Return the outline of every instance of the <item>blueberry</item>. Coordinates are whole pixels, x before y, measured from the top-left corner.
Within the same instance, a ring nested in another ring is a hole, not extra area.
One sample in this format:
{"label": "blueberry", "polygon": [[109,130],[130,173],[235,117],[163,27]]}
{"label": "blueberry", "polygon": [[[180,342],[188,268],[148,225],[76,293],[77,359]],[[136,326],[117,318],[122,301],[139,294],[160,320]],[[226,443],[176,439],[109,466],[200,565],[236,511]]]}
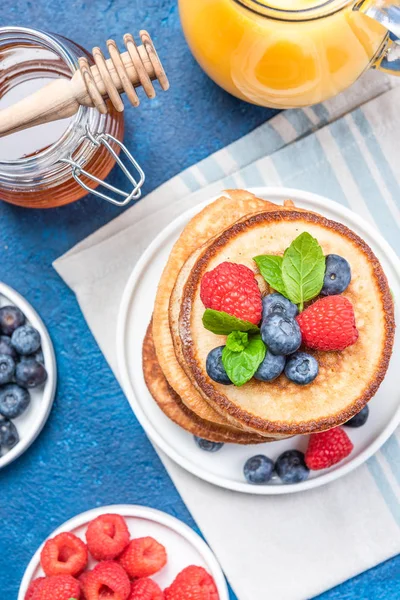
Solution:
{"label": "blueberry", "polygon": [[24,356],[23,355],[18,358],[22,362],[33,359],[40,363],[40,364],[44,365],[45,361],[44,359],[44,355],[42,350],[41,348],[32,354]]}
{"label": "blueberry", "polygon": [[363,409],[343,425],[353,428],[357,428],[360,427],[364,425],[368,419],[369,413],[369,408],[367,404]]}
{"label": "blueberry", "polygon": [[44,356],[43,352],[41,348],[38,349],[32,356],[36,361],[43,365],[44,365],[45,361],[44,360]]}
{"label": "blueberry", "polygon": [[244,466],[244,474],[246,479],[248,483],[255,484],[265,484],[269,482],[272,477],[274,469],[274,465],[273,461],[269,458],[263,455],[257,455],[252,457],[247,460]]}
{"label": "blueberry", "polygon": [[5,354],[10,356],[16,361],[18,357],[18,355],[16,351],[13,347],[11,343],[11,338],[7,336],[0,336],[0,354]]}
{"label": "blueberry", "polygon": [[12,381],[16,367],[14,359],[10,355],[6,354],[0,354],[0,385],[6,384]]}
{"label": "blueberry", "polygon": [[278,293],[273,293],[264,297],[262,301],[263,307],[263,320],[267,316],[273,313],[279,313],[291,318],[294,318],[298,313],[298,307],[289,300],[282,295]]}
{"label": "blueberry", "polygon": [[0,417],[0,447],[5,448],[8,450],[12,449],[19,441],[19,436],[17,430],[15,426],[12,422],[7,419]]}
{"label": "blueberry", "polygon": [[312,356],[303,352],[298,352],[288,357],[285,368],[285,374],[288,379],[293,382],[300,385],[305,385],[310,383],[317,377],[319,370],[319,366],[317,360]]}
{"label": "blueberry", "polygon": [[21,355],[27,355],[32,354],[38,350],[41,345],[41,341],[39,332],[34,328],[30,325],[25,325],[15,330],[11,338],[11,342],[16,351]]}
{"label": "blueberry", "polygon": [[47,380],[47,373],[45,367],[34,359],[32,358],[26,358],[17,365],[15,373],[15,380],[18,385],[28,388],[33,388],[41,385]]}
{"label": "blueberry", "polygon": [[273,354],[268,350],[263,361],[258,368],[254,375],[254,377],[258,380],[267,382],[276,379],[283,371],[285,366],[286,360],[286,356],[276,355]]}
{"label": "blueberry", "polygon": [[309,475],[309,470],[305,462],[303,453],[297,450],[290,450],[281,454],[278,458],[275,464],[275,469],[279,477],[284,483],[289,484],[298,483],[306,480]]}
{"label": "blueberry", "polygon": [[274,313],[264,318],[261,328],[261,336],[271,353],[278,355],[286,355],[291,354],[297,350],[301,344],[301,335],[300,328],[296,320],[278,313]]}
{"label": "blueberry", "polygon": [[0,414],[7,418],[12,419],[21,415],[27,408],[30,402],[30,395],[28,391],[15,384],[8,384],[0,388]]}
{"label": "blueberry", "polygon": [[326,256],[326,267],[323,287],[321,291],[321,295],[335,295],[340,294],[346,290],[351,280],[351,269],[347,260],[340,256],[335,254],[330,254]]}
{"label": "blueberry", "polygon": [[213,380],[218,383],[225,385],[229,385],[232,383],[229,378],[223,365],[222,360],[222,353],[224,346],[220,346],[213,349],[208,355],[206,361],[206,368],[208,376]]}
{"label": "blueberry", "polygon": [[223,443],[214,442],[195,436],[194,437],[195,442],[200,449],[207,452],[215,452],[221,449],[224,445]]}
{"label": "blueberry", "polygon": [[0,330],[6,335],[11,336],[14,331],[25,323],[25,317],[21,310],[17,307],[12,305],[0,308]]}

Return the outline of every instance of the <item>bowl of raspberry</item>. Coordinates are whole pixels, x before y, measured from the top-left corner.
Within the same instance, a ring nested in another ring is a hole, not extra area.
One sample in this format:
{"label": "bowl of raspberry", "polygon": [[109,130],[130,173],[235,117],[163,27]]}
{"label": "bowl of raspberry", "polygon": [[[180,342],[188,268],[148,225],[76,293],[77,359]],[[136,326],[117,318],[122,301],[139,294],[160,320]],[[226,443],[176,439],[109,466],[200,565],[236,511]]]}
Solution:
{"label": "bowl of raspberry", "polygon": [[27,568],[20,587],[18,600],[99,600],[106,598],[117,600],[181,600],[185,598],[195,598],[201,600],[228,600],[229,596],[224,576],[218,562],[205,542],[189,527],[170,515],[147,507],[130,505],[116,505],[94,509],[81,514],[68,521],[53,533],[36,552]]}

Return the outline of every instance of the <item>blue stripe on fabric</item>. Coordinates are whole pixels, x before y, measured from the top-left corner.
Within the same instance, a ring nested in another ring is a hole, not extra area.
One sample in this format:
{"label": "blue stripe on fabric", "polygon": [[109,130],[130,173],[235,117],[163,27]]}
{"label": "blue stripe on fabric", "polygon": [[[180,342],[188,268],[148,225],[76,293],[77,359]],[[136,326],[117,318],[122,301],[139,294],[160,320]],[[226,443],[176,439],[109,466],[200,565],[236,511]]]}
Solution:
{"label": "blue stripe on fabric", "polygon": [[222,180],[222,184],[225,189],[229,189],[236,188],[238,187],[234,177],[233,175],[229,175]]}
{"label": "blue stripe on fabric", "polygon": [[360,131],[371,154],[375,159],[378,165],[379,169],[392,196],[397,202],[400,202],[400,188],[392,169],[385,156],[369,122],[362,110],[358,108],[350,115],[353,121]]}
{"label": "blue stripe on fabric", "polygon": [[311,107],[311,109],[315,115],[316,115],[320,122],[320,125],[324,125],[330,121],[330,116],[329,112],[323,104],[318,104],[316,105]]}
{"label": "blue stripe on fabric", "polygon": [[224,178],[226,174],[213,156],[209,156],[209,157],[197,165],[199,169],[205,178],[208,183],[212,183],[220,179]]}
{"label": "blue stripe on fabric", "polygon": [[347,123],[342,119],[328,126],[337,143],[342,155],[353,175],[355,181],[373,217],[387,240],[394,247],[399,254],[400,250],[400,239],[398,227],[396,225],[377,184],[371,174],[368,166]]}
{"label": "blue stripe on fabric", "polygon": [[396,523],[400,526],[400,505],[384,473],[375,456],[374,456],[367,461],[367,466],[374,479],[376,484],[384,499]]}
{"label": "blue stripe on fabric", "polygon": [[392,435],[386,443],[382,446],[381,451],[385,457],[394,475],[400,484],[400,446],[398,441],[395,435]]}
{"label": "blue stripe on fabric", "polygon": [[330,197],[342,204],[348,206],[348,202],[344,192],[326,156],[324,149],[314,134],[305,138],[295,144],[292,144],[271,157],[274,165],[281,178],[283,184],[289,187],[295,187]]}
{"label": "blue stripe on fabric", "polygon": [[284,113],[284,115],[291,124],[295,130],[299,137],[304,135],[313,131],[314,127],[312,122],[302,110],[289,110]]}
{"label": "blue stripe on fabric", "polygon": [[188,188],[191,192],[197,191],[200,187],[200,185],[197,181],[192,172],[190,169],[188,169],[180,174],[180,177],[184,183]]}
{"label": "blue stripe on fabric", "polygon": [[261,186],[268,184],[264,179],[256,163],[253,163],[244,169],[240,174],[246,186],[252,187]]}
{"label": "blue stripe on fabric", "polygon": [[[264,157],[272,154],[284,147],[286,143],[280,134],[272,127],[270,123],[266,123],[250,133],[250,137],[246,136],[229,147],[229,152],[232,157],[240,167],[244,167]],[[273,118],[280,118],[280,116]]]}

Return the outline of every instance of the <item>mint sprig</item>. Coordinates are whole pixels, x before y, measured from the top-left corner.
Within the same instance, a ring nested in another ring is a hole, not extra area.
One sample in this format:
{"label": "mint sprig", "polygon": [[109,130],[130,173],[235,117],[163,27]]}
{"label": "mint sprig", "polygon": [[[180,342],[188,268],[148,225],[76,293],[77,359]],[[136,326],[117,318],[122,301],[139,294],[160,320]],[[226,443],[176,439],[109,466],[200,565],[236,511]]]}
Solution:
{"label": "mint sprig", "polygon": [[233,331],[227,338],[226,345],[228,349],[234,352],[241,352],[247,347],[249,339],[248,333],[237,331]]}
{"label": "mint sprig", "polygon": [[256,263],[263,278],[274,290],[284,295],[286,294],[285,286],[282,277],[282,267],[283,257],[274,255],[260,255],[253,259]]}
{"label": "mint sprig", "polygon": [[323,285],[325,270],[325,258],[321,247],[316,239],[311,236],[308,232],[304,232],[296,238],[285,252],[282,263],[282,279],[284,283],[287,296],[292,302],[299,305],[299,310],[302,311],[304,307],[304,303],[316,297],[321,291]]}
{"label": "mint sprig", "polygon": [[265,357],[266,351],[266,347],[259,334],[250,336],[246,333],[239,335],[237,334],[241,332],[232,332],[227,339],[226,345],[222,352],[222,362],[229,378],[235,386],[239,387],[243,385],[251,379]]}
{"label": "mint sprig", "polygon": [[218,311],[211,309],[206,309],[202,319],[203,324],[206,329],[218,335],[228,335],[235,331],[254,333],[259,333],[259,328],[251,322],[239,319],[236,317],[222,311]]}
{"label": "mint sprig", "polygon": [[321,247],[316,239],[311,236],[307,231],[297,237],[286,250],[283,257],[271,255],[262,255],[254,258],[262,276],[271,287],[299,306],[301,312],[304,307],[304,303],[316,297],[322,290],[325,271],[325,258]]}

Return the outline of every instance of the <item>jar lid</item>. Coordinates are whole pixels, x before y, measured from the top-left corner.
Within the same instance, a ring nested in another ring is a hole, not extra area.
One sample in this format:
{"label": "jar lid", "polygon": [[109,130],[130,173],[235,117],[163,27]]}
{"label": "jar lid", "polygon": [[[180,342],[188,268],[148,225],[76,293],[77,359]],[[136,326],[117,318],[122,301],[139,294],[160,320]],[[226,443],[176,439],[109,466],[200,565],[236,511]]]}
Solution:
{"label": "jar lid", "polygon": [[[0,159],[0,185],[9,188],[33,189],[39,185],[49,187],[58,184],[71,177],[70,167],[61,160],[72,156],[82,164],[86,164],[91,158],[96,149],[90,141],[84,137],[88,128],[95,134],[102,134],[105,130],[106,118],[93,108],[81,106],[75,116],[65,121],[65,128],[59,121],[58,130],[61,135],[47,146],[44,138],[42,149],[38,149],[32,153],[8,160]],[[4,84],[9,93],[14,89],[13,80],[16,88],[24,81],[32,81],[36,78],[49,79],[56,77],[67,77],[78,69],[78,59],[85,51],[71,41],[61,37],[28,28],[18,27],[0,27],[0,51],[7,48],[11,51],[1,52],[2,74],[6,74],[7,80]],[[35,52],[35,58],[41,58],[36,71],[32,65],[32,52]],[[41,130],[31,129],[30,136],[32,140],[32,133],[40,138]],[[45,53],[40,56],[40,50]]]}

